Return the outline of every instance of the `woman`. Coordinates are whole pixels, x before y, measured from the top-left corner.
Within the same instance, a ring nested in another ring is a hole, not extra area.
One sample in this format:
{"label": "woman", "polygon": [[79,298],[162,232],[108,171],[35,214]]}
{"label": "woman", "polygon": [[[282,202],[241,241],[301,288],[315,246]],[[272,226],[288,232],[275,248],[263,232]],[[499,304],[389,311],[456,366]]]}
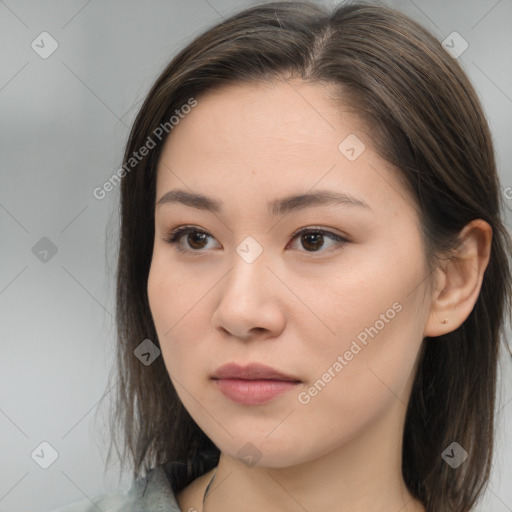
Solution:
{"label": "woman", "polygon": [[510,240],[501,220],[499,185],[491,136],[477,95],[460,66],[424,28],[393,9],[360,3],[342,4],[330,12],[310,2],[282,2],[252,7],[211,28],[178,54],[155,82],[136,119],[127,144],[121,175],[121,226],[117,297],[119,383],[113,435],[119,425],[124,431],[122,460],[130,457],[135,482],[129,493],[111,493],[61,510],[208,511],[294,510],[435,512],[472,510],[488,482],[492,456],[495,385],[500,342],[511,297]]}

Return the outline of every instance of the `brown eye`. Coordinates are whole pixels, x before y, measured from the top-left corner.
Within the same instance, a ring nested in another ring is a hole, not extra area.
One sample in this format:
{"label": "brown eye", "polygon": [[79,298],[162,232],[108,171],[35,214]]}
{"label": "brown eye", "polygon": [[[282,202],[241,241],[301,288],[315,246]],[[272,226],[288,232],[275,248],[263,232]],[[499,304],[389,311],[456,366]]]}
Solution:
{"label": "brown eye", "polygon": [[204,248],[206,239],[206,234],[202,232],[201,232],[196,231],[188,233],[188,234],[186,239],[190,246],[195,249],[200,249]]}
{"label": "brown eye", "polygon": [[[200,230],[194,227],[189,226],[187,227],[181,227],[176,229],[164,238],[165,242],[176,246],[177,250],[184,252],[205,252],[200,250],[205,249],[209,237],[213,239],[212,235],[211,235],[205,231]],[[185,239],[190,248],[183,247],[182,240]]]}
{"label": "brown eye", "polygon": [[326,239],[331,241],[331,246],[337,246],[340,248],[349,241],[341,236],[335,233],[321,229],[304,228],[300,230],[293,235],[293,239],[298,238],[300,239],[301,246],[308,252],[327,252],[321,249],[325,247]]}
{"label": "brown eye", "polygon": [[308,250],[315,250],[321,248],[324,242],[324,234],[317,232],[310,232],[301,235],[301,241],[303,246]]}
{"label": "brown eye", "polygon": [[[181,226],[162,239],[167,243],[174,245],[179,252],[205,254],[209,237],[214,241],[214,237],[209,233],[192,226]],[[323,248],[328,240],[332,243],[329,247],[342,248],[349,240],[335,233],[323,229],[303,228],[292,235],[292,241],[299,238],[301,247],[307,252],[311,253],[320,252],[327,252]],[[182,240],[186,240],[186,245],[183,244]]]}

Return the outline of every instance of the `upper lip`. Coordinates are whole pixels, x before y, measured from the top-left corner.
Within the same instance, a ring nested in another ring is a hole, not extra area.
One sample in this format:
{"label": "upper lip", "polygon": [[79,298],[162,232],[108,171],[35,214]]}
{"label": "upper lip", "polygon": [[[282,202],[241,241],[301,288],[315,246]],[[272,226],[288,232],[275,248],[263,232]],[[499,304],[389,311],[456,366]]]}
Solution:
{"label": "upper lip", "polygon": [[226,378],[252,380],[264,379],[265,380],[295,381],[300,382],[300,379],[283,373],[270,367],[257,363],[251,363],[245,366],[242,366],[235,363],[228,363],[218,368],[212,376],[213,379],[219,379]]}

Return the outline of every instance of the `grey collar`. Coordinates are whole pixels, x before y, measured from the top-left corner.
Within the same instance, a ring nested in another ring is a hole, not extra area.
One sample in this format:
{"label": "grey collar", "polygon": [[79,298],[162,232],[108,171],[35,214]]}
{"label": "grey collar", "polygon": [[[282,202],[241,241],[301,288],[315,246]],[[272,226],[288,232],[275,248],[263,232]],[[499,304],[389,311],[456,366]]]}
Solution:
{"label": "grey collar", "polygon": [[184,461],[171,461],[165,464],[159,465],[149,470],[145,477],[138,479],[133,485],[128,494],[131,504],[131,508],[119,512],[181,512],[176,499],[176,494],[199,476],[205,473],[217,465],[219,453],[208,451],[195,458],[190,458]]}
{"label": "grey collar", "polygon": [[181,512],[177,502],[173,488],[163,465],[160,465],[148,471],[147,475],[143,478],[137,480],[128,493],[133,499],[130,510],[125,512]]}

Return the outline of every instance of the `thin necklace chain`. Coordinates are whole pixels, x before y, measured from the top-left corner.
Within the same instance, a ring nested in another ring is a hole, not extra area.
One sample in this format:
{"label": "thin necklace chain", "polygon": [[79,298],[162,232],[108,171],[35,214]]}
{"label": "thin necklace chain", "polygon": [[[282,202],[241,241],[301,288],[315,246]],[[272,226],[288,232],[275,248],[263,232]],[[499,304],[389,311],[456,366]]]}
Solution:
{"label": "thin necklace chain", "polygon": [[203,512],[205,512],[205,500],[211,485],[216,475],[217,469],[218,468],[216,468],[214,473],[205,490],[203,498],[203,504],[202,508]]}

